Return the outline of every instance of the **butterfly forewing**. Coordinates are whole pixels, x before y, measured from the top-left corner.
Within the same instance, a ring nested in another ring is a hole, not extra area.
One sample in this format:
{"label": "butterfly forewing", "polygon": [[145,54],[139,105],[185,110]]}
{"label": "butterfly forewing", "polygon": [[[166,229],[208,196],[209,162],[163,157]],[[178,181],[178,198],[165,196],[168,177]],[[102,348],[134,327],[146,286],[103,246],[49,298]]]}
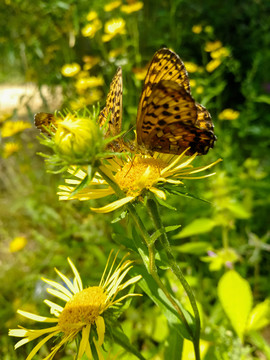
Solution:
{"label": "butterfly forewing", "polygon": [[122,82],[122,71],[120,67],[119,67],[110,85],[110,89],[106,101],[106,105],[100,113],[98,121],[101,127],[105,125],[108,120],[108,129],[106,135],[109,136],[114,136],[118,135],[121,131],[122,125],[122,87],[123,89]]}

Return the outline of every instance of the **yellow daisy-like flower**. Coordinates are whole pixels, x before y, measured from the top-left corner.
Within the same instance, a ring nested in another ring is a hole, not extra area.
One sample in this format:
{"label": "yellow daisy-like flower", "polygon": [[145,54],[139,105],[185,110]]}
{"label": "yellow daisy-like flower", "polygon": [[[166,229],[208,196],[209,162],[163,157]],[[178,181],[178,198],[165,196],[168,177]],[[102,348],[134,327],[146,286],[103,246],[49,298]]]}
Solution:
{"label": "yellow daisy-like flower", "polygon": [[[91,208],[94,212],[105,213],[110,212],[140,197],[143,191],[149,191],[153,193],[158,197],[165,200],[166,196],[164,191],[159,189],[159,185],[166,183],[173,184],[183,184],[180,179],[197,179],[207,177],[214,174],[197,177],[192,176],[211,167],[220,161],[220,159],[209,165],[195,168],[191,165],[197,154],[190,156],[185,156],[186,150],[180,155],[174,155],[155,153],[153,157],[146,155],[136,155],[132,158],[120,159],[116,157],[113,159],[107,159],[108,163],[102,166],[101,169],[105,175],[118,185],[124,194],[122,198],[111,203],[101,208]],[[73,192],[86,176],[86,172],[81,169],[73,168],[68,171],[76,178],[66,180],[67,185],[60,185],[58,194],[60,200],[67,200],[78,199],[82,201],[101,198],[114,194],[114,190],[98,173],[86,187],[75,193]]]}
{"label": "yellow daisy-like flower", "polygon": [[204,91],[204,87],[202,86],[198,86],[195,90],[197,94],[202,94]]}
{"label": "yellow daisy-like flower", "polygon": [[138,11],[142,9],[144,5],[143,2],[139,1],[137,1],[126,5],[122,5],[121,7],[121,11],[127,14],[128,14]]}
{"label": "yellow daisy-like flower", "polygon": [[139,296],[139,294],[130,293],[117,298],[118,293],[124,289],[140,280],[140,275],[134,277],[124,282],[124,278],[132,267],[132,261],[126,260],[127,254],[115,268],[117,253],[108,269],[112,253],[111,252],[99,285],[84,288],[78,271],[70,259],[68,261],[75,276],[73,282],[69,280],[66,276],[56,269],[55,270],[61,279],[61,283],[43,278],[42,280],[52,287],[46,290],[52,295],[66,302],[65,306],[63,307],[49,300],[43,300],[50,308],[50,312],[54,317],[46,317],[19,310],[18,313],[23,316],[32,320],[44,323],[50,323],[56,325],[37,330],[21,328],[19,329],[11,329],[8,335],[23,338],[15,344],[15,349],[27,343],[44,335],[46,335],[33,349],[28,356],[26,360],[31,360],[43,345],[49,340],[55,336],[59,339],[58,343],[52,348],[50,354],[43,360],[51,360],[61,347],[73,340],[81,332],[81,337],[78,352],[76,359],[80,360],[85,354],[88,359],[92,359],[91,342],[89,338],[92,327],[96,328],[97,338],[93,337],[93,342],[96,348],[100,360],[102,359],[100,349],[104,341],[105,331],[105,322],[102,314],[108,309],[119,305],[125,298],[133,296]]}
{"label": "yellow daisy-like flower", "polygon": [[117,58],[120,55],[124,53],[125,53],[125,49],[122,47],[114,49],[113,49],[109,51],[108,56],[111,59]]}
{"label": "yellow daisy-like flower", "polygon": [[221,60],[219,59],[215,59],[211,60],[206,66],[206,70],[209,72],[212,72],[217,68],[220,66],[221,62]]}
{"label": "yellow daisy-like flower", "polygon": [[216,50],[222,47],[222,42],[218,40],[217,41],[211,42],[207,42],[204,49],[207,52],[211,52]]}
{"label": "yellow daisy-like flower", "polygon": [[83,68],[85,69],[83,70],[89,70],[101,61],[100,57],[96,56],[84,55],[86,56],[83,56],[82,60],[83,60],[85,64]]}
{"label": "yellow daisy-like flower", "polygon": [[189,73],[193,73],[197,71],[198,69],[198,68],[197,64],[190,62],[185,62],[185,66],[187,70]]}
{"label": "yellow daisy-like flower", "polygon": [[144,68],[133,68],[132,71],[134,74],[136,78],[137,79],[141,81],[145,79],[147,72],[148,68],[146,67],[142,67]]}
{"label": "yellow daisy-like flower", "polygon": [[117,8],[121,5],[122,2],[119,0],[115,0],[117,1],[113,1],[107,4],[105,4],[104,9],[105,12],[109,12]]}
{"label": "yellow daisy-like flower", "polygon": [[16,252],[21,250],[25,247],[27,243],[27,239],[23,236],[19,236],[17,237],[16,237],[10,242],[9,247],[10,252]]}
{"label": "yellow daisy-like flower", "polygon": [[211,52],[210,55],[213,59],[222,58],[230,56],[230,51],[229,49],[225,47],[222,47],[216,50]]}
{"label": "yellow daisy-like flower", "polygon": [[99,19],[95,19],[92,23],[87,24],[83,27],[81,31],[83,36],[93,38],[97,31],[102,28],[102,23]]}
{"label": "yellow daisy-like flower", "polygon": [[203,28],[202,29],[202,25],[194,25],[192,28],[192,32],[196,34],[197,34],[201,33]]}
{"label": "yellow daisy-like flower", "polygon": [[86,18],[88,21],[92,21],[95,20],[98,16],[97,12],[95,11],[91,11],[87,14]]}
{"label": "yellow daisy-like flower", "polygon": [[5,137],[9,137],[14,135],[27,129],[31,128],[31,124],[27,122],[21,120],[17,121],[7,120],[9,121],[4,122],[3,126],[1,130],[1,134],[3,138]]}
{"label": "yellow daisy-like flower", "polygon": [[[102,91],[97,89],[91,89],[91,91],[83,96],[76,98],[76,100],[72,100],[70,101],[70,105],[73,110],[78,110],[84,108],[84,107],[89,105],[94,104],[98,101],[102,99],[103,95],[104,95]],[[81,92],[79,91],[78,91],[79,93]]]}
{"label": "yellow daisy-like flower", "polygon": [[112,19],[105,23],[105,33],[102,37],[102,41],[104,42],[108,42],[109,41],[118,34],[124,34],[126,33],[125,24],[126,26],[125,20],[121,18],[116,18],[118,19]]}
{"label": "yellow daisy-like flower", "polygon": [[0,124],[4,122],[10,118],[12,117],[12,113],[1,113],[0,116]]}
{"label": "yellow daisy-like flower", "polygon": [[92,88],[105,85],[104,84],[104,79],[100,76],[97,77],[94,76],[90,77],[81,78],[77,80],[75,85],[77,90],[85,90],[89,88]]}
{"label": "yellow daisy-like flower", "polygon": [[3,153],[3,158],[7,158],[9,157],[20,150],[21,147],[20,144],[19,144],[15,142],[7,142],[4,144]]}
{"label": "yellow daisy-like flower", "polygon": [[80,65],[79,64],[74,62],[74,63],[69,64],[65,64],[61,69],[61,72],[63,76],[68,77],[72,77],[79,73],[81,69]]}
{"label": "yellow daisy-like flower", "polygon": [[219,119],[222,120],[235,120],[239,117],[240,113],[238,111],[228,108],[229,109],[224,109],[218,116]]}

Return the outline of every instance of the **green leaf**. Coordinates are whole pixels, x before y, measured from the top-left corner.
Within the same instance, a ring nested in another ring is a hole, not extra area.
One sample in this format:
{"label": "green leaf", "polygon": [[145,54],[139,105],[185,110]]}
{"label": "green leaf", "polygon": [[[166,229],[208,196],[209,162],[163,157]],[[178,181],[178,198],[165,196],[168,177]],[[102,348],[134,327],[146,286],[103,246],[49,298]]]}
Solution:
{"label": "green leaf", "polygon": [[249,219],[251,216],[250,212],[249,212],[243,207],[245,206],[237,202],[232,202],[234,203],[228,203],[226,206],[226,208],[230,210],[236,218],[243,219]]}
{"label": "green leaf", "polygon": [[234,270],[230,270],[222,276],[219,282],[218,287],[218,295],[221,303],[224,310],[231,322],[232,326],[239,337],[242,341],[247,327],[247,322],[252,306],[253,298],[249,283],[244,279]]}
{"label": "green leaf", "polygon": [[183,338],[174,328],[170,327],[169,328],[169,334],[167,337],[165,345],[164,359],[177,360],[181,358],[182,351],[183,345]]}
{"label": "green leaf", "polygon": [[216,223],[214,220],[207,218],[198,218],[200,219],[196,219],[189,224],[185,227],[182,230],[179,234],[174,236],[173,239],[178,239],[187,237],[211,231],[216,225]]}
{"label": "green leaf", "polygon": [[270,105],[270,96],[266,95],[261,95],[259,96],[254,98],[255,103],[256,102],[260,102],[260,103],[262,102]]}
{"label": "green leaf", "polygon": [[250,314],[247,326],[247,331],[250,331],[259,330],[264,327],[270,324],[270,299],[266,299],[265,301],[258,304],[253,308]]}
{"label": "green leaf", "polygon": [[129,340],[127,336],[121,331],[116,328],[113,329],[113,334],[114,340],[126,350],[131,353],[135,355],[138,358],[142,360],[146,360],[145,359],[141,354],[135,347],[131,345]]}
{"label": "green leaf", "polygon": [[161,236],[161,234],[171,232],[169,231],[174,231],[178,229],[178,228],[182,226],[180,225],[176,225],[172,226],[168,226],[163,229],[160,229],[154,232],[151,237],[151,241],[154,242],[158,239],[157,238]]}
{"label": "green leaf", "polygon": [[212,245],[207,242],[188,242],[182,245],[176,246],[174,248],[181,253],[185,253],[189,254],[198,255],[204,254],[208,251],[212,249]]}
{"label": "green leaf", "polygon": [[119,216],[111,221],[112,225],[114,223],[116,223],[122,220],[126,217],[127,213],[127,211],[123,211]]}
{"label": "green leaf", "polygon": [[[183,323],[175,309],[159,287],[143,266],[134,265],[130,272],[132,276],[140,274],[142,277],[138,284],[142,289],[157,306],[159,306],[163,313],[166,317],[168,321],[170,326],[181,336],[190,340],[192,339],[187,329]],[[171,293],[171,295],[177,303],[181,309],[189,325],[193,332],[194,328],[194,322],[193,318],[189,312],[183,308],[183,307]]]}

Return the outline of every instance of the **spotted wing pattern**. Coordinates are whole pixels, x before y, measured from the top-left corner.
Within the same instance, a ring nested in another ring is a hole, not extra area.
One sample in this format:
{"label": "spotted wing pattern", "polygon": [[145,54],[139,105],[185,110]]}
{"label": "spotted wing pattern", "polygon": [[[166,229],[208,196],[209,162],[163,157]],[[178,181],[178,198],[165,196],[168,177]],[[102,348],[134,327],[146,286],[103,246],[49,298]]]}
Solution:
{"label": "spotted wing pattern", "polygon": [[109,136],[114,136],[118,135],[121,131],[122,127],[122,87],[123,89],[122,80],[122,69],[119,67],[110,85],[110,89],[106,100],[106,104],[100,113],[98,121],[101,127],[105,125],[108,120],[108,129],[106,135]]}
{"label": "spotted wing pattern", "polygon": [[48,135],[50,135],[50,132],[46,129],[54,130],[54,128],[52,128],[52,123],[55,127],[56,125],[56,118],[53,114],[49,113],[41,112],[34,115],[34,123],[37,128],[42,132]]}
{"label": "spotted wing pattern", "polygon": [[155,53],[148,70],[139,104],[137,118],[137,141],[139,146],[151,152],[155,151],[163,153],[178,154],[189,147],[187,154],[206,154],[210,148],[214,146],[216,138],[213,131],[213,126],[209,112],[201,105],[195,102],[191,94],[188,75],[183,63],[177,54],[168,49],[161,49]]}

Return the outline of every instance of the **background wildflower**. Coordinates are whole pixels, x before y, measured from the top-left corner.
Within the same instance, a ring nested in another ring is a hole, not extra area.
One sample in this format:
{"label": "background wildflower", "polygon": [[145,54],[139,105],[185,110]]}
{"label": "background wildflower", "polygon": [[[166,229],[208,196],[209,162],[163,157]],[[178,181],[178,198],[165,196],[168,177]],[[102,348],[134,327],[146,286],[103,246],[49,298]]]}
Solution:
{"label": "background wildflower", "polygon": [[3,138],[12,136],[25,130],[31,128],[31,124],[27,122],[21,120],[17,121],[13,121],[10,120],[6,121],[5,121],[3,125],[1,130],[1,134]]}
{"label": "background wildflower", "polygon": [[102,41],[107,42],[109,41],[118,34],[120,34],[122,35],[126,33],[125,24],[126,26],[125,20],[121,18],[117,18],[110,20],[105,23],[105,33],[102,37]]}
{"label": "background wildflower", "polygon": [[3,153],[2,154],[3,158],[7,158],[9,157],[20,150],[21,146],[19,143],[15,142],[6,142],[4,145],[3,149]]}
{"label": "background wildflower", "polygon": [[192,30],[193,33],[198,34],[202,32],[202,25],[193,25]]}
{"label": "background wildflower", "polygon": [[228,108],[229,109],[224,109],[218,116],[219,119],[222,120],[235,120],[239,117],[240,113],[238,111]]}
{"label": "background wildflower", "polygon": [[79,73],[79,72],[81,69],[80,65],[79,64],[74,62],[74,63],[69,64],[65,64],[61,69],[61,72],[63,76],[68,77],[72,77]]}
{"label": "background wildflower", "polygon": [[121,11],[127,14],[130,14],[134,12],[138,11],[142,9],[144,4],[142,4],[144,3],[140,1],[136,1],[134,2],[129,3],[131,4],[123,5],[121,7]]}
{"label": "background wildflower", "polygon": [[[98,352],[104,341],[106,326],[103,315],[106,310],[113,307],[119,307],[123,300],[129,297],[136,296],[140,294],[129,293],[118,298],[118,293],[140,280],[141,276],[139,275],[124,281],[125,277],[132,267],[132,261],[126,259],[127,255],[123,257],[119,264],[115,266],[118,252],[111,262],[111,252],[101,279],[99,285],[84,288],[78,271],[70,259],[68,261],[75,277],[72,283],[62,272],[55,270],[65,285],[45,278],[41,279],[52,287],[46,290],[52,295],[57,297],[67,304],[63,307],[49,300],[44,300],[45,304],[49,306],[52,317],[45,317],[20,310],[17,310],[19,314],[34,321],[45,323],[51,323],[56,325],[38,330],[18,329],[13,329],[8,332],[10,336],[20,337],[23,339],[16,343],[15,349],[33,340],[45,335],[48,335],[36,345],[27,357],[28,360],[31,360],[39,350],[49,339],[60,336],[60,340],[52,349],[47,359],[52,359],[59,349],[67,343],[75,339],[80,332],[81,335],[77,357],[80,360],[85,354],[88,359],[92,359],[92,355],[91,346],[95,346]],[[96,328],[97,340],[90,341],[90,333],[94,324]]]}
{"label": "background wildflower", "polygon": [[25,247],[27,243],[27,239],[23,236],[17,236],[19,237],[15,237],[10,243],[9,248],[10,252],[16,252],[21,250]]}

